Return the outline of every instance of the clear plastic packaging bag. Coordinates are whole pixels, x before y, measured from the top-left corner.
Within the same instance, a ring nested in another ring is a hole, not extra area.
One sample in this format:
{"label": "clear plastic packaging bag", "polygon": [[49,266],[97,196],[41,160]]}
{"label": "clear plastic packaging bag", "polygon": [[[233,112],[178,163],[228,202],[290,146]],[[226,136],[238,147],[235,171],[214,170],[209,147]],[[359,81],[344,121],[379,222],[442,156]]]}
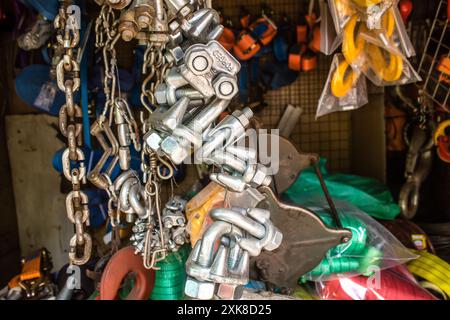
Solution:
{"label": "clear plastic packaging bag", "polygon": [[376,34],[378,38],[384,46],[397,48],[408,58],[416,55],[414,48],[408,35],[403,21],[401,15],[397,6],[395,6],[386,11],[382,16],[380,20],[380,23],[377,28],[370,30],[372,33]]}
{"label": "clear plastic packaging bag", "polygon": [[319,298],[325,300],[437,300],[434,296],[419,285],[412,275],[402,266],[382,270],[375,274],[368,277],[361,275],[360,276],[348,277],[343,276],[333,280],[329,281],[316,282],[316,293]]}
{"label": "clear plastic packaging bag", "polygon": [[328,0],[329,10],[330,8],[330,13],[334,23],[336,32],[337,34],[341,34],[345,26],[349,20],[352,15],[357,14],[350,0]]}
{"label": "clear plastic packaging bag", "polygon": [[[347,242],[339,245],[329,250],[321,263],[312,270],[301,277],[301,282],[310,281],[325,281],[337,279],[343,276],[346,277],[361,275],[369,276],[380,271],[401,265],[418,257],[412,253],[383,226],[368,215],[352,205],[343,201],[335,201],[336,207],[342,224],[344,228],[348,228],[352,233],[352,238]],[[335,222],[329,211],[327,202],[321,197],[316,196],[311,198],[305,205],[316,213],[327,226],[332,227],[336,227]]]}
{"label": "clear plastic packaging bag", "polygon": [[330,69],[329,74],[319,101],[316,113],[316,118],[320,117],[333,112],[352,110],[357,109],[368,103],[366,80],[359,72],[354,70],[346,61],[342,54],[336,54],[333,59]]}
{"label": "clear plastic packaging bag", "polygon": [[320,0],[320,15],[321,19],[320,26],[320,51],[327,55],[331,55],[341,45],[342,41],[342,36],[337,34],[336,31],[332,16],[331,15],[329,7],[325,0]]}
{"label": "clear plastic packaging bag", "polygon": [[396,48],[383,46],[372,38],[364,37],[367,35],[362,35],[366,41],[365,50],[365,54],[367,58],[365,66],[362,71],[367,78],[373,83],[378,86],[401,85],[421,81],[421,78],[403,54]]}

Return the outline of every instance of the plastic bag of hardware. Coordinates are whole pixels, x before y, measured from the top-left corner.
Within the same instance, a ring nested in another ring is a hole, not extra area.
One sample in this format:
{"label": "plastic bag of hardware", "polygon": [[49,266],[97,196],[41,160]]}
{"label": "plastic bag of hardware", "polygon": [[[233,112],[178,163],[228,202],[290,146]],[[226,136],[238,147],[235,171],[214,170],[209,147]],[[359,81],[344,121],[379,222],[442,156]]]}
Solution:
{"label": "plastic bag of hardware", "polygon": [[341,35],[337,35],[334,23],[330,11],[329,7],[325,0],[320,0],[320,14],[321,18],[320,27],[320,51],[327,55],[331,55],[340,45],[342,41]]}
{"label": "plastic bag of hardware", "polygon": [[378,40],[385,46],[398,48],[406,57],[410,58],[416,54],[414,48],[408,35],[403,21],[401,15],[397,6],[395,6],[386,11],[381,17],[379,21],[379,25],[374,26],[374,28],[370,30],[366,29],[361,31],[364,32],[365,30],[375,35]]}
{"label": "plastic bag of hardware", "polygon": [[383,15],[392,8],[397,6],[399,0],[347,0],[347,6],[349,6],[353,9],[356,14],[363,18],[366,23],[368,28],[371,29],[377,28],[379,25]]}
{"label": "plastic bag of hardware", "polygon": [[366,80],[362,75],[361,77],[359,71],[355,70],[347,63],[342,54],[336,54],[333,59],[330,69],[329,74],[319,101],[316,113],[316,119],[327,114],[339,111],[345,111],[357,109],[368,103]]}
{"label": "plastic bag of hardware", "polygon": [[[360,275],[369,276],[377,272],[397,266],[405,263],[418,257],[412,253],[383,226],[361,210],[346,202],[339,200],[335,202],[340,222],[343,228],[351,229],[352,234],[352,238],[345,242],[329,250],[324,258],[319,265],[309,272],[301,277],[301,282],[310,281],[322,281],[338,279],[342,274],[348,277]],[[317,195],[309,198],[303,205],[314,211],[328,227],[337,227],[338,223],[330,212],[328,204],[323,195]]]}
{"label": "plastic bag of hardware", "polygon": [[211,182],[186,204],[186,216],[188,220],[186,228],[187,231],[190,236],[191,245],[194,246],[197,241],[201,238],[203,231],[213,222],[209,217],[209,213],[212,208],[223,206],[226,190],[218,184]]}
{"label": "plastic bag of hardware", "polygon": [[403,85],[420,81],[422,79],[399,49],[392,47],[382,46],[382,44],[372,38],[366,37],[367,33],[361,36],[364,37],[366,41],[365,49],[366,63],[362,69],[362,71],[367,78],[374,84],[378,86]]}
{"label": "plastic bag of hardware", "polygon": [[368,277],[362,275],[348,278],[344,276],[330,281],[316,282],[316,294],[320,299],[327,300],[437,300],[434,296],[426,290],[420,286],[414,278],[404,266],[400,266],[389,269],[382,270]]}
{"label": "plastic bag of hardware", "polygon": [[[377,180],[372,178],[341,173],[329,174],[326,168],[326,158],[320,158],[320,168],[329,192],[333,199],[339,199],[350,203],[372,217],[385,220],[391,220],[400,214],[400,207],[394,200],[390,191],[385,185]],[[311,194],[321,194],[322,189],[318,178],[313,167],[308,167],[302,171],[301,175],[297,180],[284,194],[290,201],[301,205],[307,201]]]}
{"label": "plastic bag of hardware", "polygon": [[351,17],[357,13],[353,5],[353,3],[349,0],[328,0],[329,9],[335,28],[336,34],[341,34],[345,26],[348,22]]}

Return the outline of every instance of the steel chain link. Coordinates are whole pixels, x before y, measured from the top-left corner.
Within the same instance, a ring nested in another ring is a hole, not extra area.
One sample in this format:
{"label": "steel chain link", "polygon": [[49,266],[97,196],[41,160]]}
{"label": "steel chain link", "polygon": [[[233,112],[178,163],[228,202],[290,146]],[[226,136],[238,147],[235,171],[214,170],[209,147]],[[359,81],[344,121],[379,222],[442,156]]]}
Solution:
{"label": "steel chain link", "polygon": [[64,54],[62,58],[56,66],[56,78],[59,89],[65,93],[66,102],[61,108],[59,114],[59,127],[63,136],[67,138],[67,147],[63,153],[62,160],[64,177],[72,183],[72,190],[66,197],[66,208],[68,219],[75,225],[75,234],[70,241],[69,258],[71,264],[80,265],[87,263],[90,258],[92,249],[92,240],[86,229],[89,225],[89,218],[88,197],[80,188],[86,181],[86,173],[84,163],[85,157],[81,148],[82,142],[82,126],[81,122],[82,110],[79,105],[74,103],[73,97],[80,87],[80,68],[79,63],[76,59],[80,37],[79,31],[75,16],[67,16],[67,8],[73,1],[63,0],[60,3],[59,13],[54,22],[55,28],[57,31],[57,43],[64,49]]}

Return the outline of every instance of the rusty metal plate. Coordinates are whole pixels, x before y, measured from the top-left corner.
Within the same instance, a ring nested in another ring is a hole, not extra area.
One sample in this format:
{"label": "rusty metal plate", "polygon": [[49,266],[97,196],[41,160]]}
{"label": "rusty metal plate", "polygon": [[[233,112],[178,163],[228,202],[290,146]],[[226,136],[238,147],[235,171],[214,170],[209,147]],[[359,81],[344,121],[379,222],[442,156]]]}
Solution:
{"label": "rusty metal plate", "polygon": [[292,206],[280,202],[270,188],[266,187],[262,187],[257,189],[267,198],[257,206],[271,211],[271,219],[276,227],[283,233],[283,242],[279,248],[271,252],[263,251],[260,256],[253,258],[251,264],[251,269],[252,275],[256,277],[280,287],[286,287],[291,288],[295,287],[300,277],[311,270],[319,264],[325,256],[328,250],[342,243],[351,239],[351,232],[346,229],[335,229],[327,227],[318,216],[308,209],[300,206]]}

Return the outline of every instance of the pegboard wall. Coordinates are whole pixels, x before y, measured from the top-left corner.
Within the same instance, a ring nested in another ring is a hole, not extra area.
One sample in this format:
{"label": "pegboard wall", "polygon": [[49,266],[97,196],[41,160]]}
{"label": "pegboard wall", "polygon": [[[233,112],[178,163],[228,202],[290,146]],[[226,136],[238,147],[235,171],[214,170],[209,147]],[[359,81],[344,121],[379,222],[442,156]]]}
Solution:
{"label": "pegboard wall", "polygon": [[[276,128],[279,120],[287,104],[303,107],[303,112],[299,123],[292,133],[291,138],[299,149],[305,152],[315,152],[328,159],[328,168],[332,171],[340,171],[347,172],[351,169],[350,152],[351,125],[350,120],[351,114],[347,112],[341,112],[324,116],[316,120],[315,115],[318,101],[328,74],[331,58],[320,54],[318,68],[306,73],[301,73],[296,81],[292,84],[277,90],[271,90],[265,96],[268,106],[255,115],[262,120],[265,128]],[[223,14],[232,20],[234,26],[238,26],[240,9],[243,4],[247,10],[256,15],[260,12],[263,1],[259,0],[249,0],[242,2],[234,0],[217,0],[213,2],[213,7],[221,10]],[[285,14],[294,22],[302,14],[308,12],[309,1],[290,0],[264,1],[275,12],[274,21],[278,19],[280,15]],[[318,13],[318,1],[316,1],[316,12]]]}

